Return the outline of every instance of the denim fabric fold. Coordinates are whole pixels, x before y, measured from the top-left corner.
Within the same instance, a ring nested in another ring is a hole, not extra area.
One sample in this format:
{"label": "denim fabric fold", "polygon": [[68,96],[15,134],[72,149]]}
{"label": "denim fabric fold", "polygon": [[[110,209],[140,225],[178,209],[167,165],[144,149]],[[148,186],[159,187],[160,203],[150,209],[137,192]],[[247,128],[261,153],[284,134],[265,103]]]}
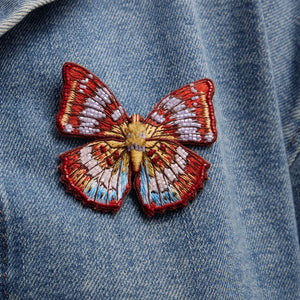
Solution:
{"label": "denim fabric fold", "polygon": [[28,14],[33,10],[48,3],[55,1],[56,0],[1,0],[0,5],[0,36],[7,32],[10,29],[18,23]]}

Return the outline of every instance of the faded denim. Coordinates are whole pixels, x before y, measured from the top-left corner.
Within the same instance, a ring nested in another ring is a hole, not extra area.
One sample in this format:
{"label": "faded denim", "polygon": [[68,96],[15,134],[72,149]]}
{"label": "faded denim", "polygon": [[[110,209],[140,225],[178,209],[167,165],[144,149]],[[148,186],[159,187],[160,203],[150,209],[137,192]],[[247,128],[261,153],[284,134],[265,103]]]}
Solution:
{"label": "faded denim", "polygon": [[[80,0],[53,1],[32,11],[20,22],[31,9],[51,1],[3,0],[0,5],[0,79],[0,194],[1,210],[0,263],[1,269],[0,286],[1,298],[5,292],[10,299],[300,299],[300,257],[297,221],[300,226],[300,108],[299,1],[235,0],[116,1]],[[58,154],[83,144],[83,140],[58,136],[55,121],[62,83],[61,68],[65,61],[72,61],[83,65],[101,78],[110,88],[129,114],[137,113],[145,117],[163,96],[189,82],[208,77],[217,85],[214,101],[218,132],[218,141],[209,148],[191,147],[212,165],[204,190],[185,209],[148,219],[141,210],[135,192],[130,193],[117,215],[97,213],[84,207],[70,195],[59,181]]]}

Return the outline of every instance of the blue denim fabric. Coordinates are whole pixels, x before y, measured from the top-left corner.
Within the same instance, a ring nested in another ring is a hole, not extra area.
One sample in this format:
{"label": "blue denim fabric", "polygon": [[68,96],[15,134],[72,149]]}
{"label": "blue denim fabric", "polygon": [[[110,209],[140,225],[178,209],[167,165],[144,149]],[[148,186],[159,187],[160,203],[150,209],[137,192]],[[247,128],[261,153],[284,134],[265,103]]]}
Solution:
{"label": "blue denim fabric", "polygon": [[[1,268],[0,287],[2,299],[6,293],[10,299],[292,299],[300,298],[300,256],[297,223],[300,219],[299,130],[300,123],[299,46],[299,2],[295,0],[279,1],[254,0],[152,1],[106,1],[69,0],[54,2],[33,11],[21,22],[0,38],[0,193],[1,211],[0,262]],[[129,114],[137,113],[145,117],[159,100],[168,93],[192,81],[206,77],[211,78],[216,86],[214,102],[218,131],[218,142],[209,148],[191,147],[195,151],[212,164],[204,190],[185,209],[148,219],[141,211],[135,192],[131,192],[117,215],[103,214],[84,207],[59,183],[58,154],[83,144],[83,140],[58,136],[55,126],[61,87],[61,67],[65,61],[72,61],[83,65],[101,78],[111,89]],[[4,24],[5,5],[0,4],[1,14],[0,23]],[[27,1],[5,1],[4,3],[17,4]]]}

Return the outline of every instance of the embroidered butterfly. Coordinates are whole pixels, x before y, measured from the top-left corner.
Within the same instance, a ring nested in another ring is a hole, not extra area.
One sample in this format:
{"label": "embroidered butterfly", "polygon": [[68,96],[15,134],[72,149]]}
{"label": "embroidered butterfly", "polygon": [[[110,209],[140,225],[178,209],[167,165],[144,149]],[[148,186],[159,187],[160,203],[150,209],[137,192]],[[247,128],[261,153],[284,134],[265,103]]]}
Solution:
{"label": "embroidered butterfly", "polygon": [[212,101],[214,90],[214,83],[208,79],[200,80],[185,86],[169,94],[159,102],[145,120],[140,116],[135,114],[130,118],[109,89],[102,81],[85,68],[74,63],[66,62],[63,67],[63,84],[60,107],[56,120],[57,130],[64,136],[91,138],[95,139],[84,145],[59,155],[60,161],[61,181],[67,186],[67,190],[73,194],[86,205],[105,212],[117,212],[120,208],[125,197],[131,189],[131,175],[134,174],[134,186],[144,211],[149,216],[179,207],[185,207],[190,199],[196,198],[196,192],[203,187],[203,182],[208,179],[207,174],[210,164],[194,152],[181,144],[210,145],[216,141],[217,136],[216,123]]}

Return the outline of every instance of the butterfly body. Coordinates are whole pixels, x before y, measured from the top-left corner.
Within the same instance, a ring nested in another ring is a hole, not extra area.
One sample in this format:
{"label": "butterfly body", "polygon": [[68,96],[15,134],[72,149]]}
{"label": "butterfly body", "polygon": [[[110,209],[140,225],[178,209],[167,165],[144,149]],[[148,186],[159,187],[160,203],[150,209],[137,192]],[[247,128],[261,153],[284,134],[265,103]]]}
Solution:
{"label": "butterfly body", "polygon": [[71,193],[84,204],[105,212],[117,212],[120,208],[125,197],[131,189],[131,174],[134,173],[134,186],[145,213],[149,216],[179,207],[185,207],[190,199],[195,198],[198,190],[203,188],[203,183],[207,178],[207,171],[210,166],[208,162],[181,144],[209,145],[215,142],[217,137],[215,117],[211,99],[214,91],[214,84],[208,79],[200,80],[185,86],[171,93],[159,102],[145,120],[135,113],[130,119],[125,111],[105,84],[88,70],[74,63],[65,63],[63,69],[64,85],[62,91],[60,108],[57,116],[56,123],[58,130],[62,135],[78,137],[90,137],[94,141],[64,153],[60,155],[61,162],[60,169],[62,174],[61,179]]}
{"label": "butterfly body", "polygon": [[131,119],[131,123],[128,125],[128,129],[125,143],[127,147],[127,149],[130,153],[131,162],[133,167],[133,172],[138,172],[143,158],[143,153],[145,152],[146,138],[146,125],[141,122],[142,120],[141,116],[134,114]]}

